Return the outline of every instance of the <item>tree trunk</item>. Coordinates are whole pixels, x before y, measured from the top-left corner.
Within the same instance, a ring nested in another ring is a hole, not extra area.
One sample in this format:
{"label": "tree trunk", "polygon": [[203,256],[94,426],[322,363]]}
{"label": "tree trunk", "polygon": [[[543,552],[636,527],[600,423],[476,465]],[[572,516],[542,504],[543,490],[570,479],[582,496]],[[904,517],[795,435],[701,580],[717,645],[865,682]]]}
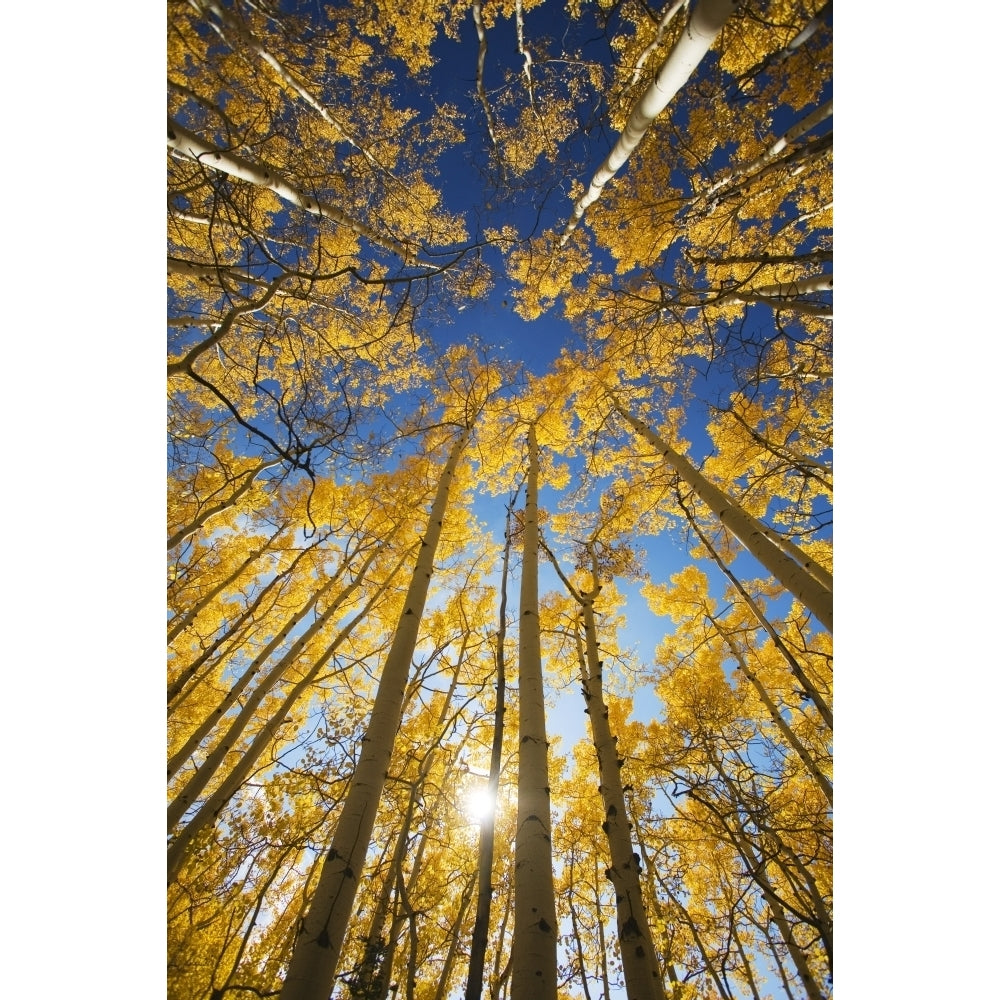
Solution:
{"label": "tree trunk", "polygon": [[688,460],[673,449],[643,421],[638,420],[625,410],[615,396],[610,396],[616,409],[635,431],[654,447],[747,549],[785,588],[791,595],[802,602],[829,631],[833,626],[833,607],[832,592],[823,587],[808,570],[797,564],[771,540],[768,529],[727,497],[724,492],[704,477]]}
{"label": "tree trunk", "polygon": [[599,657],[593,601],[599,585],[594,577],[594,592],[581,594],[586,648],[583,669],[583,687],[594,746],[598,757],[600,777],[600,792],[605,809],[605,820],[602,826],[608,842],[611,864],[606,874],[615,889],[619,942],[623,968],[629,1000],[665,1000],[660,973],[641,889],[637,860],[630,834],[616,742],[608,721],[609,709],[603,698],[602,664]]}
{"label": "tree trunk", "polygon": [[[298,699],[313,683],[321,670],[359,622],[368,614],[372,606],[385,588],[373,595],[359,613],[346,624],[301,680],[290,690],[283,701],[240,756],[234,767],[219,786],[172,841],[168,850],[168,883],[175,878],[195,836],[206,827],[214,823],[224,807],[250,774]],[[174,824],[181,818],[177,813],[180,802],[194,800],[186,798],[204,787],[209,779],[199,780],[202,772],[209,772],[209,778],[216,773],[235,740],[234,730],[242,732],[253,713],[243,710],[223,740],[173,803],[167,817],[174,815]]]}
{"label": "tree trunk", "polygon": [[319,201],[285,177],[275,168],[265,163],[255,163],[203,140],[168,117],[167,147],[203,165],[273,191],[280,197],[312,214],[327,218],[378,245],[394,252],[408,264],[416,262],[412,251],[394,239],[377,232],[361,222],[353,219],[336,207]]}
{"label": "tree trunk", "polygon": [[270,546],[288,525],[283,522],[264,544],[251,552],[233,572],[213,587],[184,612],[177,614],[170,620],[167,637],[168,644],[181,634],[208,605],[212,600],[228,587],[255,561],[268,550]]}
{"label": "tree trunk", "polygon": [[506,684],[505,659],[507,584],[511,543],[511,509],[514,502],[513,497],[507,512],[500,592],[496,656],[497,672],[497,694],[494,718],[494,728],[488,784],[488,800],[491,806],[480,821],[477,906],[470,950],[469,967],[465,1000],[481,1000],[492,897],[492,874],[496,820],[496,808],[500,775],[504,724]]}
{"label": "tree trunk", "polygon": [[[248,697],[226,734],[185,788],[176,796],[168,811],[168,831],[174,827],[181,816],[206,786],[223,761],[217,758],[220,748],[223,756],[232,749],[264,698],[273,690],[307,645],[331,620],[333,616],[361,585],[364,575],[381,549],[374,548],[361,567],[354,581],[341,591],[331,603],[268,671]],[[182,747],[168,762],[168,781],[177,772],[224,717],[271,654],[310,612],[339,579],[347,565],[346,559],[338,571],[307,603],[264,648],[232,687],[218,707],[200,725]]]}
{"label": "tree trunk", "polygon": [[179,544],[200,529],[209,519],[234,506],[242,497],[248,493],[261,473],[280,464],[280,459],[274,459],[263,463],[239,475],[247,480],[226,499],[202,511],[192,522],[176,531],[168,538],[167,545],[168,550]]}
{"label": "tree trunk", "polygon": [[709,200],[721,189],[735,185],[752,174],[779,155],[791,143],[805,134],[833,113],[833,101],[830,99],[787,131],[760,155],[756,158],[710,186],[703,196]]}
{"label": "tree trunk", "polygon": [[[167,697],[169,712],[174,712],[196,686],[192,685],[185,690],[187,683],[198,670],[218,649],[228,638],[232,638],[234,646],[242,643],[245,630],[253,626],[252,617],[269,593],[290,577],[298,564],[313,547],[301,551],[295,559],[286,569],[279,573],[262,588],[248,608],[201,654],[168,686]],[[287,636],[287,628],[282,632]],[[168,764],[168,777],[171,772]]]}
{"label": "tree trunk", "polygon": [[552,866],[550,796],[538,600],[538,452],[534,424],[528,430],[528,467],[524,516],[520,603],[519,654],[519,750],[517,827],[515,845],[515,921],[512,951],[512,1000],[557,1000],[557,931]]}
{"label": "tree trunk", "polygon": [[698,526],[693,516],[681,500],[680,505],[687,516],[689,522],[708,552],[720,569],[733,585],[755,617],[767,633],[789,666],[793,675],[802,686],[803,691],[812,702],[829,729],[833,731],[832,711],[798,661],[781,638],[758,604],[750,595],[740,581],[724,562]]}
{"label": "tree trunk", "polygon": [[605,185],[624,164],[642,139],[655,118],[659,115],[689,78],[711,46],[726,20],[738,5],[738,0],[701,0],[692,13],[689,23],[643,95],[634,105],[626,127],[613,148],[594,176],[587,191],[576,203],[560,241],[563,247],[589,206],[599,198]]}
{"label": "tree trunk", "polygon": [[383,668],[360,757],[328,854],[324,860],[316,892],[298,930],[291,961],[280,995],[281,1000],[329,1000],[346,930],[353,910],[396,735],[401,719],[403,699],[449,495],[449,490],[462,452],[472,433],[467,427],[455,442],[443,470],[397,628]]}

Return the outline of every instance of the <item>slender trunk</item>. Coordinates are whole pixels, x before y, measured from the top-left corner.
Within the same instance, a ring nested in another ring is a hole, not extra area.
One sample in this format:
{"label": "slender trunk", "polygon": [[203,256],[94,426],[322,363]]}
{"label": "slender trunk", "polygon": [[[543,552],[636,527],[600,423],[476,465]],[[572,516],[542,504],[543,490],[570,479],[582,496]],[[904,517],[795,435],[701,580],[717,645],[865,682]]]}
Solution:
{"label": "slender trunk", "polygon": [[724,1000],[734,1000],[731,992],[723,982],[716,968],[716,964],[702,939],[696,923],[683,905],[664,880],[659,881],[690,932],[694,943],[703,961],[705,968],[715,985],[720,997]]}
{"label": "slender trunk", "polygon": [[753,173],[744,171],[727,183],[710,198],[696,196],[687,204],[704,217],[708,217],[726,202],[746,197],[751,186],[757,185],[770,175],[779,174],[779,178],[771,183],[771,187],[757,188],[774,192],[779,185],[785,185],[806,170],[809,165],[825,156],[833,149],[834,137],[831,131],[797,147],[785,148],[783,152],[763,161]]}
{"label": "slender trunk", "polygon": [[394,252],[408,264],[416,262],[412,251],[399,242],[372,229],[362,222],[353,219],[340,209],[321,202],[281,174],[277,169],[263,162],[253,162],[203,140],[168,117],[167,146],[207,167],[220,171],[258,186],[266,187],[288,202],[312,214],[327,218],[378,245]]}
{"label": "slender trunk", "polygon": [[666,8],[658,24],[655,37],[646,47],[636,61],[629,83],[630,88],[637,83],[642,70],[649,57],[661,43],[665,30],[678,12],[689,3],[689,0],[676,0]]}
{"label": "slender trunk", "polygon": [[520,603],[519,652],[519,749],[517,826],[515,844],[515,922],[512,952],[512,1000],[557,1000],[557,930],[552,865],[550,796],[538,600],[538,450],[534,424],[527,429],[528,467],[524,516]]}
{"label": "slender trunk", "polygon": [[507,928],[511,914],[512,902],[509,884],[504,895],[504,908],[497,935],[497,943],[492,970],[490,995],[492,1000],[500,1000],[501,993],[505,992],[504,988],[510,974],[511,965],[509,951],[506,966],[501,970],[501,963],[506,950],[504,946],[507,933]]}
{"label": "slender trunk", "polygon": [[[175,711],[196,685],[184,690],[189,681],[203,664],[211,657],[228,638],[232,637],[234,645],[242,643],[242,632],[253,625],[252,618],[269,593],[292,575],[300,560],[311,550],[306,548],[299,553],[287,569],[278,574],[264,586],[247,609],[201,655],[186,668],[167,689],[167,700],[170,712]],[[287,635],[287,627],[283,632]]]}
{"label": "slender trunk", "polygon": [[362,750],[330,848],[324,861],[314,898],[299,928],[290,964],[280,996],[282,1000],[328,1000],[348,924],[353,910],[397,731],[401,721],[403,699],[449,496],[449,491],[458,462],[472,431],[467,427],[455,442],[442,472],[428,524],[394,636],[382,672]]}
{"label": "slender trunk", "polygon": [[[591,1000],[587,971],[582,939],[573,898],[573,889],[574,885],[573,872],[575,857],[572,853],[570,859],[569,886],[566,902],[569,912],[572,938],[576,946],[577,958],[579,965],[581,986],[584,994],[584,1000]],[[602,933],[603,929],[598,916],[598,928]]]}
{"label": "slender trunk", "polygon": [[800,981],[805,989],[809,1000],[824,1000],[824,995],[810,969],[805,955],[795,938],[780,906],[771,903],[771,918],[779,930],[795,967]]}
{"label": "slender trunk", "polygon": [[739,79],[741,83],[751,80],[766,68],[776,68],[784,62],[812,37],[823,25],[828,15],[833,0],[829,0],[794,37],[791,41],[780,50],[770,53],[756,65],[742,74]]}
{"label": "slender trunk", "polygon": [[598,758],[600,777],[600,791],[605,809],[605,819],[602,826],[608,842],[611,864],[606,873],[615,889],[618,932],[623,968],[629,1000],[664,1000],[662,981],[641,889],[637,862],[630,834],[620,770],[621,762],[617,755],[617,739],[612,735],[608,721],[609,709],[603,697],[602,666],[599,657],[592,597],[588,595],[583,611],[586,646],[584,689],[593,742]]}
{"label": "slender trunk", "polygon": [[492,896],[492,874],[498,794],[504,726],[506,684],[505,659],[507,584],[511,543],[511,515],[514,497],[507,509],[507,517],[501,579],[496,661],[497,669],[497,694],[494,718],[494,728],[488,784],[488,797],[489,807],[480,821],[477,906],[471,945],[465,1000],[481,1000]]}
{"label": "slender trunk", "polygon": [[[380,589],[351,621],[339,631],[336,637],[301,680],[290,690],[281,704],[239,758],[233,768],[215,792],[211,794],[170,844],[167,855],[168,883],[174,880],[196,835],[215,822],[224,807],[248,777],[301,695],[312,685],[322,669],[358,623],[366,616],[381,593]],[[201,770],[216,772],[220,767],[229,748],[231,730],[224,742],[210,756]],[[181,795],[186,795],[195,783],[193,778]],[[241,713],[234,726],[242,720],[245,727],[246,721]],[[170,807],[178,804],[179,798]]]}
{"label": "slender trunk", "polygon": [[246,477],[245,482],[240,486],[225,500],[205,509],[192,521],[187,525],[177,530],[168,538],[167,545],[168,550],[179,544],[199,530],[211,518],[235,506],[242,497],[248,493],[261,473],[280,464],[280,459],[274,459],[260,464],[256,467],[240,475]]}
{"label": "slender trunk", "polygon": [[660,923],[669,930],[670,936],[665,946],[661,946],[662,962],[671,986],[670,991],[671,997],[677,997],[683,991],[674,966],[673,945],[675,930],[668,922],[667,917],[656,891],[656,884],[651,860],[640,832],[641,828],[634,810],[630,809],[635,837],[645,874],[645,898],[649,900],[652,911]]}
{"label": "slender trunk", "polygon": [[595,858],[594,888],[595,892],[595,912],[597,920],[598,942],[600,953],[600,963],[601,979],[603,990],[602,1000],[610,1000],[611,995],[610,978],[608,959],[608,949],[606,940],[601,902],[601,893],[596,871],[597,863]]}
{"label": "slender trunk", "polygon": [[185,611],[176,615],[170,620],[167,638],[168,644],[184,631],[215,597],[231,586],[242,573],[265,552],[287,526],[283,523],[278,529],[262,546],[251,552],[241,564],[229,575],[212,588],[193,605]]}
{"label": "slender trunk", "polygon": [[[785,964],[778,952],[778,950],[770,932],[770,924],[767,924],[762,930],[764,938],[767,942],[769,950],[773,958],[781,980],[784,991],[788,1000],[796,1000],[795,994],[789,981],[785,968]],[[756,925],[759,929],[761,925]]]}
{"label": "slender trunk", "polygon": [[[222,757],[233,747],[262,701],[276,686],[307,645],[332,619],[335,614],[361,585],[365,574],[381,548],[373,548],[352,583],[342,590],[323,613],[318,617],[269,670],[243,704],[237,717],[231,724],[227,733],[182,791],[177,795],[168,812],[168,830],[173,828],[179,818],[206,786],[222,762],[216,759],[221,750]],[[319,589],[299,612],[262,650],[212,713],[201,723],[182,748],[168,760],[168,780],[172,778],[225,716],[272,653],[298,624],[306,617],[339,579],[347,564],[346,558],[338,572]]]}
{"label": "slender trunk", "polygon": [[724,492],[704,477],[689,461],[670,446],[643,421],[638,420],[625,410],[613,393],[611,398],[616,409],[635,431],[654,447],[707,505],[719,519],[743,544],[768,571],[773,574],[791,595],[801,601],[819,620],[826,628],[832,631],[833,615],[832,592],[821,586],[806,568],[797,564],[776,545],[766,527],[727,497]]}
{"label": "slender trunk", "polygon": [[[833,273],[823,273],[789,282],[770,284],[750,288],[755,296],[786,300],[793,300],[802,295],[829,291],[833,291]],[[740,293],[736,293],[733,297],[740,298]]]}
{"label": "slender trunk", "polygon": [[753,996],[753,1000],[761,1000],[752,966],[749,960],[740,938],[738,927],[736,925],[736,916],[735,912],[731,912],[730,916],[731,920],[730,933],[730,937],[734,941],[741,960],[743,968],[743,976],[750,988]]}
{"label": "slender trunk", "polygon": [[446,1000],[451,994],[448,988],[462,935],[462,929],[472,897],[476,881],[474,876],[469,878],[462,892],[459,905],[459,910],[453,926],[453,930],[441,972],[437,989],[434,1000]]}
{"label": "slender trunk", "polygon": [[816,250],[797,254],[771,254],[766,252],[753,254],[718,257],[707,255],[697,255],[686,253],[685,255],[692,264],[723,266],[737,264],[801,264],[805,265],[832,261],[834,253],[830,250]]}
{"label": "slender trunk", "polygon": [[812,293],[833,291],[833,274],[821,274],[792,282],[773,284],[742,290],[738,289],[720,296],[717,301],[722,302],[728,300],[750,304],[764,304],[776,311],[785,310],[827,318],[832,317],[832,306],[824,303],[800,299],[800,296]]}
{"label": "slender trunk", "polygon": [[738,0],[700,0],[693,12],[687,26],[647,89],[634,106],[625,129],[607,157],[595,174],[587,191],[575,204],[560,241],[563,247],[589,206],[599,198],[606,184],[624,164],[642,139],[652,123],[686,82],[711,46],[726,20],[738,5]]}
{"label": "slender trunk", "polygon": [[720,190],[738,183],[758,170],[779,155],[789,144],[808,132],[833,113],[833,101],[829,100],[793,126],[780,137],[766,150],[752,161],[738,168],[732,173],[709,187],[704,196],[709,200]]}
{"label": "slender trunk", "polygon": [[582,607],[586,651],[580,650],[583,691],[593,742],[598,758],[600,781],[599,789],[605,809],[605,819],[602,825],[608,844],[611,863],[605,874],[615,888],[618,933],[623,968],[629,1000],[664,1000],[664,993],[640,883],[637,856],[633,848],[620,772],[621,762],[617,755],[617,739],[611,732],[608,720],[609,710],[603,696],[602,664],[599,657],[593,601],[600,588],[596,575],[596,559],[592,559],[594,566],[594,589],[586,594],[570,590]]}
{"label": "slender trunk", "polygon": [[681,506],[687,516],[689,522],[710,555],[722,571],[734,586],[757,620],[766,631],[789,666],[793,674],[802,686],[804,692],[813,703],[829,729],[833,731],[832,712],[827,703],[777,632],[762,610],[721,558],[697,524],[688,508],[680,501]]}
{"label": "slender trunk", "polygon": [[418,795],[421,785],[415,781],[409,794],[407,805],[397,837],[392,857],[380,890],[376,906],[368,925],[368,931],[364,938],[364,950],[361,965],[355,980],[351,982],[352,992],[362,996],[383,996],[387,991],[389,978],[391,974],[391,962],[387,965],[384,954],[386,947],[385,931],[389,918],[393,887],[401,876],[407,848],[410,840],[410,829]]}
{"label": "slender trunk", "polygon": [[473,0],[472,7],[472,13],[478,39],[478,48],[476,82],[476,90],[484,112],[487,130],[495,154],[502,179],[506,179],[506,170],[495,132],[493,116],[488,101],[484,78],[484,72],[487,49],[487,40],[484,26],[482,20],[482,3],[478,0]]}
{"label": "slender trunk", "polygon": [[820,770],[816,762],[795,735],[755,673],[751,670],[746,660],[727,632],[723,630],[719,622],[706,610],[706,615],[726,643],[737,662],[738,667],[754,689],[775,725],[788,744],[817,783],[832,808],[833,802],[832,785]]}
{"label": "slender trunk", "polygon": [[[402,183],[376,161],[369,151],[358,144],[345,129],[343,123],[333,116],[329,111],[294,74],[287,69],[267,48],[259,42],[245,24],[227,11],[219,4],[211,1],[191,0],[205,12],[213,12],[222,24],[237,34],[245,44],[271,68],[286,87],[299,95],[323,120],[337,131],[341,139],[360,152],[371,165],[384,174],[398,186],[403,187]],[[237,48],[216,29],[235,52]]]}

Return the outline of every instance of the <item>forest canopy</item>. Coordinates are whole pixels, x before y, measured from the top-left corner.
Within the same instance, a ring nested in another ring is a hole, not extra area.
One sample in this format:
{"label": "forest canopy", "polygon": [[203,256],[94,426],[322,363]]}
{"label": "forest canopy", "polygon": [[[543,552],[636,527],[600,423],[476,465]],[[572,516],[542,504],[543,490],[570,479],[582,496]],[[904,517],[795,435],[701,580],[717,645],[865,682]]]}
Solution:
{"label": "forest canopy", "polygon": [[598,1000],[823,999],[832,996],[832,5],[815,0],[533,0],[298,3],[294,0],[167,0],[168,996],[175,998]]}

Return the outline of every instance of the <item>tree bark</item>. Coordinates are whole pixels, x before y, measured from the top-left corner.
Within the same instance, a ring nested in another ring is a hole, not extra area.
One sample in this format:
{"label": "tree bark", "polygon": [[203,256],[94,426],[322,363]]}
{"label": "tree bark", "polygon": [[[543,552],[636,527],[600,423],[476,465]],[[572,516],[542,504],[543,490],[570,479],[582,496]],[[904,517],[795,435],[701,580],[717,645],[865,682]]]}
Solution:
{"label": "tree bark", "polygon": [[248,493],[261,473],[280,464],[280,459],[273,459],[259,464],[254,468],[240,474],[241,478],[246,476],[246,481],[240,486],[226,499],[202,511],[192,522],[175,532],[168,538],[167,545],[168,551],[192,535],[205,525],[209,519],[235,506],[241,498]]}
{"label": "tree bark", "polygon": [[215,597],[228,587],[254,562],[267,551],[270,546],[285,529],[288,525],[283,522],[264,544],[250,553],[230,574],[213,587],[185,611],[177,614],[170,620],[167,637],[168,644],[184,631]]}
{"label": "tree bark", "polygon": [[[234,645],[242,640],[247,628],[252,627],[252,617],[270,592],[278,587],[289,578],[300,561],[311,550],[312,546],[299,553],[289,567],[279,573],[262,588],[248,608],[201,654],[169,685],[167,691],[168,715],[176,710],[196,685],[187,686],[189,681],[194,675],[228,639],[232,639]],[[168,764],[168,777],[171,770]],[[283,633],[287,635],[287,628]]]}
{"label": "tree bark", "polygon": [[614,886],[620,952],[629,1000],[665,1000],[661,977],[639,878],[638,854],[634,851],[620,771],[622,763],[617,754],[617,737],[612,734],[609,722],[609,708],[603,697],[603,664],[599,657],[594,601],[602,588],[598,575],[598,561],[592,538],[585,548],[591,560],[591,590],[577,590],[563,573],[553,554],[545,547],[551,561],[571,597],[580,605],[583,620],[584,642],[577,636],[583,694],[599,768],[599,790],[605,810],[605,821],[601,824],[607,840],[611,864],[605,874]]}
{"label": "tree bark", "polygon": [[[346,563],[310,599],[306,604],[261,651],[232,687],[218,707],[199,726],[182,747],[168,761],[168,780],[173,777],[234,704],[269,657],[291,632],[314,608],[339,579]],[[378,552],[377,548],[370,553],[355,580],[342,591],[268,671],[244,703],[239,715],[220,744],[224,753],[231,749],[263,699],[278,683],[308,643],[331,619],[333,615],[360,586],[365,573]],[[178,795],[168,811],[168,830],[172,828],[215,773],[221,761],[211,766],[211,755],[200,768],[192,783]]]}
{"label": "tree bark", "polygon": [[709,187],[703,196],[710,201],[720,190],[737,184],[754,173],[776,157],[791,143],[805,134],[833,113],[833,101],[830,99],[787,131],[761,154],[750,162],[738,168]]}
{"label": "tree bark", "polygon": [[[168,883],[175,878],[195,837],[204,829],[214,823],[225,806],[247,778],[295,704],[315,680],[319,673],[355,627],[369,612],[371,607],[381,594],[383,586],[342,629],[301,680],[294,686],[242,754],[233,768],[213,794],[209,797],[170,844],[167,857]],[[226,736],[171,806],[174,823],[179,820],[176,807],[190,795],[204,787],[208,780],[198,781],[202,771],[210,772],[210,776],[214,775],[222,764],[235,739],[233,730],[243,731],[252,713],[244,710],[234,722]]]}
{"label": "tree bark", "polygon": [[721,521],[765,568],[772,573],[791,595],[802,602],[829,631],[833,626],[833,607],[832,592],[821,585],[807,569],[799,565],[783,552],[771,539],[767,528],[727,497],[724,492],[704,477],[687,459],[672,448],[644,422],[636,419],[626,410],[612,392],[611,399],[616,409],[635,431],[657,450]]}
{"label": "tree bark", "polygon": [[608,842],[611,864],[606,874],[615,889],[619,942],[623,968],[629,1000],[665,1000],[661,977],[640,884],[637,857],[631,838],[616,743],[608,722],[609,710],[603,696],[602,664],[599,659],[593,593],[581,594],[585,641],[583,687],[594,746],[598,757],[601,795],[605,808],[605,820],[602,826]]}
{"label": "tree bark", "polygon": [[394,252],[408,264],[415,263],[415,256],[411,250],[396,240],[377,232],[362,222],[353,219],[340,209],[320,201],[295,184],[275,168],[265,163],[256,163],[214,145],[190,132],[175,121],[168,118],[167,147],[203,165],[273,191],[280,197],[312,214],[327,218],[378,245]]}
{"label": "tree bark", "polygon": [[762,610],[733,572],[724,562],[698,526],[693,516],[681,500],[680,505],[692,527],[716,564],[733,585],[757,620],[767,633],[778,650],[789,666],[792,673],[802,686],[803,691],[813,703],[829,729],[833,731],[832,711],[787,645],[781,638]]}
{"label": "tree bark", "polygon": [[688,25],[647,89],[634,106],[625,129],[607,157],[594,176],[587,191],[576,203],[560,241],[560,246],[564,246],[588,207],[599,198],[606,184],[624,164],[642,139],[655,118],[659,115],[689,78],[711,46],[726,20],[738,5],[738,0],[701,0],[693,12]]}
{"label": "tree bark", "polygon": [[498,795],[504,727],[506,684],[505,659],[507,584],[511,543],[511,509],[514,502],[513,498],[507,511],[498,618],[496,665],[497,669],[497,695],[494,716],[494,727],[488,788],[489,811],[480,820],[477,906],[470,950],[468,978],[466,989],[466,1000],[481,1000],[492,897],[492,874],[496,820],[496,807]]}
{"label": "tree bark", "polygon": [[404,693],[426,599],[454,472],[472,429],[466,428],[455,442],[443,470],[397,628],[383,668],[360,758],[328,853],[324,860],[315,895],[298,929],[292,957],[280,996],[281,1000],[328,1000],[347,928],[353,910],[396,735],[400,724]]}
{"label": "tree bark", "polygon": [[517,825],[515,845],[515,920],[512,953],[511,1000],[557,1000],[557,932],[552,865],[550,796],[538,600],[538,450],[534,424],[528,430],[528,468],[524,514],[520,604],[519,651],[519,748]]}

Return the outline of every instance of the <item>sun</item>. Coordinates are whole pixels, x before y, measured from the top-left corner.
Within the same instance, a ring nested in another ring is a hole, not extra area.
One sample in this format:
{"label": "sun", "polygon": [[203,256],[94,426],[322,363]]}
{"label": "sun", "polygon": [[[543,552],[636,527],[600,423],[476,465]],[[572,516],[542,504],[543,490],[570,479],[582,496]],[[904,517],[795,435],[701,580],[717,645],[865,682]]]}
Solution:
{"label": "sun", "polygon": [[472,821],[479,822],[491,815],[493,810],[493,802],[487,788],[481,786],[465,791],[462,809],[466,816]]}

